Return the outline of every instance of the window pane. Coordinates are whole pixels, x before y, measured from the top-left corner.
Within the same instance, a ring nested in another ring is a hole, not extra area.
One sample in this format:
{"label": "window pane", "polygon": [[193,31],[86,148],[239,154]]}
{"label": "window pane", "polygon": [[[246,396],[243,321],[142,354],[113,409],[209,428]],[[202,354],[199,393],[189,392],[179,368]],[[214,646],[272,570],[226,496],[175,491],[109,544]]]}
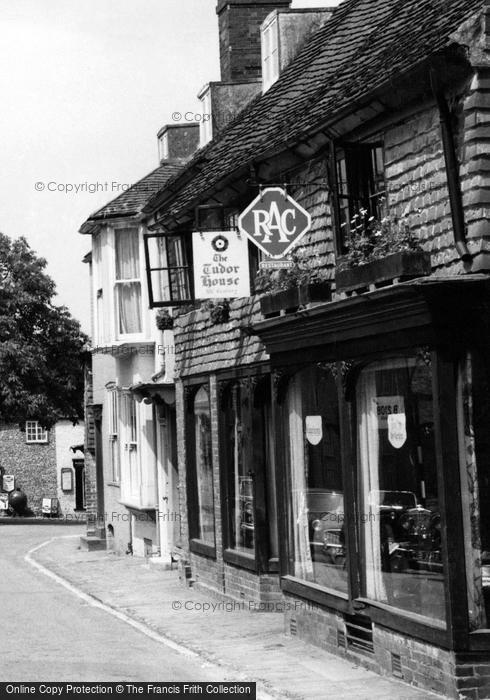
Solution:
{"label": "window pane", "polygon": [[203,387],[197,392],[194,403],[194,418],[197,488],[199,521],[198,539],[215,546],[214,506],[213,469],[212,461],[211,416],[208,391]]}
{"label": "window pane", "polygon": [[116,284],[119,319],[119,334],[133,334],[142,332],[141,303],[141,286],[140,282],[125,282]]}
{"label": "window pane", "polygon": [[431,369],[422,358],[404,358],[374,364],[362,372],[358,388],[359,462],[360,513],[359,518],[364,567],[363,576],[363,592],[369,598],[415,613],[440,620],[445,619],[445,595],[441,545],[441,523],[436,469]]}
{"label": "window pane", "polygon": [[139,239],[137,230],[131,229],[115,230],[115,246],[116,280],[122,280],[139,279],[140,275],[139,264]]}
{"label": "window pane", "polygon": [[344,506],[340,446],[340,438],[337,387],[332,375],[313,367],[296,375],[291,382],[288,394],[289,444],[292,479],[292,524],[294,532],[294,575],[302,579],[342,591],[347,592],[347,579],[344,526]]}

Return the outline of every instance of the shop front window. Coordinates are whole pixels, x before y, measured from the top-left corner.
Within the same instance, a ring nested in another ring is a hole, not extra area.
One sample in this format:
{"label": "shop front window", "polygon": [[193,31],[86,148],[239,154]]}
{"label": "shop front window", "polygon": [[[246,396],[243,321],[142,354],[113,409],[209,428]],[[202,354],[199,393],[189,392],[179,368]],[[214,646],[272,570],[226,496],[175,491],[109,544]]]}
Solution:
{"label": "shop front window", "polygon": [[347,592],[343,486],[342,481],[338,401],[337,387],[332,373],[312,367],[295,375],[290,382],[288,393],[289,451],[292,479],[291,487],[292,505],[292,527],[294,535],[294,575],[300,579],[343,592]]}
{"label": "shop front window", "polygon": [[490,366],[487,360],[478,353],[467,355],[460,367],[458,385],[458,419],[463,507],[463,530],[465,542],[469,620],[471,631],[490,628],[490,510],[487,505],[490,501],[490,436],[488,428],[490,424]]}
{"label": "shop front window", "polygon": [[214,547],[215,541],[214,498],[213,475],[211,429],[211,411],[208,390],[204,387],[200,387],[194,399],[194,431],[197,487],[198,517],[199,528],[196,534],[199,540]]}
{"label": "shop front window", "polygon": [[359,380],[357,397],[360,510],[358,519],[361,539],[363,596],[408,612],[439,620],[445,620],[445,599],[444,576],[441,549],[441,522],[435,454],[431,362],[421,353],[420,357],[394,359],[373,364],[363,370]]}
{"label": "shop front window", "polygon": [[240,551],[253,554],[255,550],[255,473],[252,468],[251,452],[253,448],[250,397],[241,389],[239,384],[234,384],[229,394],[228,404],[226,413],[227,423],[228,461],[228,478],[230,533],[229,542],[231,548]]}

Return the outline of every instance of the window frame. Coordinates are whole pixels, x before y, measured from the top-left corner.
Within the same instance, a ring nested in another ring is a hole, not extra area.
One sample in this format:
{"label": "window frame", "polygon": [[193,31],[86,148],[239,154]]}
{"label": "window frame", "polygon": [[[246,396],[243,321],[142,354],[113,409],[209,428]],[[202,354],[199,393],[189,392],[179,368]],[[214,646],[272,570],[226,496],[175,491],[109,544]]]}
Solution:
{"label": "window frame", "polygon": [[[151,309],[158,308],[182,306],[194,303],[195,299],[194,290],[192,247],[190,241],[190,236],[180,233],[172,233],[167,232],[159,232],[145,233],[143,237],[149,305]],[[150,252],[150,240],[157,240],[165,242],[165,252],[167,262],[169,258],[169,252],[168,243],[171,238],[181,239],[182,252],[184,265],[160,265],[152,266],[152,262]],[[152,272],[162,272],[167,274],[166,287],[169,293],[169,299],[164,301],[159,300],[155,300],[156,295],[153,287]],[[170,279],[170,273],[175,272],[185,275],[185,282],[189,295],[182,298],[175,298]]]}
{"label": "window frame", "polygon": [[[29,420],[25,422],[25,440],[26,444],[47,444],[49,441],[49,431],[41,427],[39,421]],[[34,431],[35,436],[34,438],[30,438],[28,433]]]}

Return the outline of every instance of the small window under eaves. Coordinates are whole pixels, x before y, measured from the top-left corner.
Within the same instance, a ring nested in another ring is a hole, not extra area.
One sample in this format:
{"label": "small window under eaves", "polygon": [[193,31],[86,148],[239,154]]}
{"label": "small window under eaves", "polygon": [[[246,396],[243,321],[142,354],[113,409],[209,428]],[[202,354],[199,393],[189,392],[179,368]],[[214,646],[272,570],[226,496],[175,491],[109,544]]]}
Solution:
{"label": "small window under eaves", "polygon": [[280,72],[279,51],[278,23],[276,14],[268,23],[263,25],[261,31],[262,68],[262,74],[263,94],[277,81]]}

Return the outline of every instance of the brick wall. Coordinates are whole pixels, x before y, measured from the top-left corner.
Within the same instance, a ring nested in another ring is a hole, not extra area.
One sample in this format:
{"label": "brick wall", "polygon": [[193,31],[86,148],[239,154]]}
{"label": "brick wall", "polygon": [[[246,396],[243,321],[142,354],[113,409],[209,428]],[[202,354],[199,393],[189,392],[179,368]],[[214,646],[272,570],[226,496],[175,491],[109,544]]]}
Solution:
{"label": "brick wall", "polygon": [[[490,661],[487,653],[458,654],[373,624],[373,653],[360,653],[345,643],[346,628],[343,616],[339,613],[290,595],[284,594],[285,634],[296,636],[325,650],[348,659],[378,673],[397,677],[414,686],[457,700],[481,700],[490,697]],[[394,674],[393,661],[393,654],[397,656],[401,673]]]}
{"label": "brick wall", "polygon": [[4,470],[4,474],[13,474],[15,478],[15,485],[27,495],[27,506],[36,515],[41,514],[43,497],[50,498],[58,498],[55,430],[48,431],[48,443],[27,444],[25,432],[20,430],[18,425],[2,424],[0,428],[0,465]]}
{"label": "brick wall", "polygon": [[260,27],[267,15],[275,9],[288,8],[291,0],[249,0],[245,2],[241,0],[224,1],[219,0],[217,10],[219,17],[219,33],[221,81],[236,81],[261,78],[261,50]]}

